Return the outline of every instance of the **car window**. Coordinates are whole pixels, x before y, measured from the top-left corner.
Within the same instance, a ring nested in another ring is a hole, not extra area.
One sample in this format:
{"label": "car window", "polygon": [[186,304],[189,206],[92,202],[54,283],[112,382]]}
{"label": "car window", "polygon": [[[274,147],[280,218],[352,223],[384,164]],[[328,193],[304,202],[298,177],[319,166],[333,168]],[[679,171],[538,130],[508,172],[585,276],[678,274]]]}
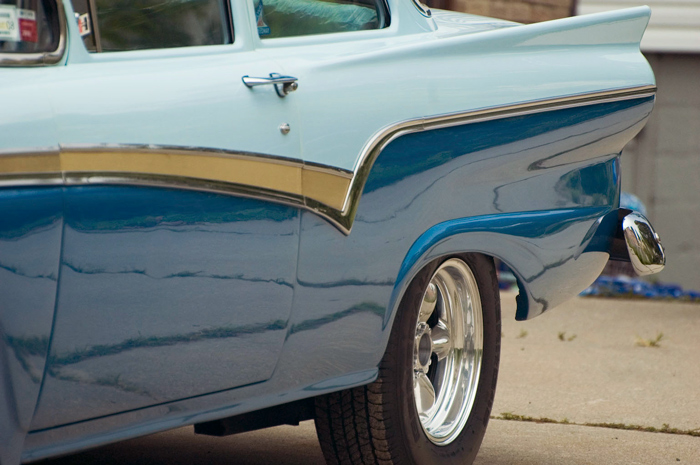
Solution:
{"label": "car window", "polygon": [[233,42],[233,32],[228,0],[72,0],[80,33],[88,50],[100,52],[169,48],[178,47],[225,44]]}
{"label": "car window", "polygon": [[58,47],[60,35],[60,29],[57,6],[54,0],[0,0],[0,53],[41,53],[55,51]]}
{"label": "car window", "polygon": [[389,23],[388,9],[384,0],[254,0],[255,9],[258,28],[258,33],[261,38],[273,38],[376,29],[387,27]]}

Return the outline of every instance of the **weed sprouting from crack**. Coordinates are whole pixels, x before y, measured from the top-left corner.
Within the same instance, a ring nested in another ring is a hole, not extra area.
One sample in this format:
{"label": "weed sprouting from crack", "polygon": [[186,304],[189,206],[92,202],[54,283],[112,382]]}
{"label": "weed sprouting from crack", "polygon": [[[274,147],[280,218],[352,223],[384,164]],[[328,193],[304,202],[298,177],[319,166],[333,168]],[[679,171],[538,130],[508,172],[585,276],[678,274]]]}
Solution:
{"label": "weed sprouting from crack", "polygon": [[636,338],[636,345],[642,347],[650,347],[657,348],[661,347],[660,343],[664,336],[662,332],[658,332],[655,338],[649,339],[643,338],[637,335]]}
{"label": "weed sprouting from crack", "polygon": [[561,331],[563,332],[558,332],[558,338],[560,341],[564,341],[569,342],[573,341],[577,336],[576,334],[572,334],[572,335],[567,337],[565,331]]}

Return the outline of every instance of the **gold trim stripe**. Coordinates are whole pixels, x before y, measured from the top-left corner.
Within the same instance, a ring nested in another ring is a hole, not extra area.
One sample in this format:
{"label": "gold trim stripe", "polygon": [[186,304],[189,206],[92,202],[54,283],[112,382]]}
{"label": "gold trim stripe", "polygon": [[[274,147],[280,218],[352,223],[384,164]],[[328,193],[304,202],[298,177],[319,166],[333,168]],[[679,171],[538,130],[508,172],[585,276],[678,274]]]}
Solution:
{"label": "gold trim stripe", "polygon": [[197,188],[197,181],[227,185],[247,186],[272,193],[277,192],[284,198],[298,198],[301,204],[306,197],[334,209],[341,210],[352,177],[351,173],[329,168],[308,167],[299,161],[246,154],[158,147],[150,148],[121,146],[117,147],[63,148],[59,151],[34,154],[0,155],[0,175],[21,175],[52,174],[65,177],[69,183],[99,183],[106,184],[126,182],[131,174],[143,181],[150,174],[160,179],[167,178],[177,179],[178,188],[188,181],[192,188]]}
{"label": "gold trim stripe", "polygon": [[205,156],[197,154],[137,151],[61,151],[60,155],[62,171],[74,173],[84,172],[101,173],[133,173],[192,178],[228,183],[254,186],[303,196],[301,174],[304,166],[298,165],[271,163],[264,159],[215,156]]}
{"label": "gold trim stripe", "polygon": [[368,140],[361,152],[353,172],[327,166],[311,164],[298,160],[263,155],[197,148],[135,145],[62,146],[60,150],[19,154],[0,154],[0,185],[33,185],[61,182],[68,184],[113,184],[150,185],[227,193],[265,199],[293,205],[308,209],[328,220],[345,234],[350,233],[361,195],[373,164],[384,148],[395,139],[410,133],[561,109],[655,96],[656,86],[640,86],[517,104],[408,120],[385,127]]}
{"label": "gold trim stripe", "polygon": [[0,175],[10,174],[35,173],[58,173],[61,171],[60,166],[60,161],[57,153],[52,153],[48,153],[13,155],[4,155],[0,156]]}

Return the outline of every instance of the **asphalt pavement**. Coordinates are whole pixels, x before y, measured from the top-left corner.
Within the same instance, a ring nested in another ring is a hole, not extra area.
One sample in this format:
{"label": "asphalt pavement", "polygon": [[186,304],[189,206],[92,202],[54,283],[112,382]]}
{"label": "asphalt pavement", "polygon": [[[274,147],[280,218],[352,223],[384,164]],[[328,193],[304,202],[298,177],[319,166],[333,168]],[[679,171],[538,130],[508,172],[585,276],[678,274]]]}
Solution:
{"label": "asphalt pavement", "polygon": [[[476,463],[480,465],[637,464],[700,464],[700,304],[635,300],[577,298],[531,321],[514,322],[514,293],[504,293],[501,369],[493,416]],[[221,438],[196,436],[189,427],[137,439],[50,461],[45,465],[134,464],[165,464],[320,465],[324,463],[311,421],[296,427],[286,426]]]}

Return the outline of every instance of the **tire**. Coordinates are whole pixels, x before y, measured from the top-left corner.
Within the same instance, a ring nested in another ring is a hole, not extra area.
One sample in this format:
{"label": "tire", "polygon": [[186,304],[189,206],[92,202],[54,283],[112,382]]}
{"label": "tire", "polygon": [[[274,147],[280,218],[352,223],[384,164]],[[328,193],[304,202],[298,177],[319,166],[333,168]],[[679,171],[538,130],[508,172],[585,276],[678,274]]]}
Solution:
{"label": "tire", "polygon": [[[498,371],[501,332],[500,305],[495,267],[492,259],[481,254],[467,254],[436,261],[423,268],[410,284],[402,300],[392,330],[386,352],[380,364],[378,380],[369,385],[321,396],[316,399],[315,422],[318,436],[325,459],[329,465],[392,465],[471,464],[476,456],[486,430],[494,398]],[[479,325],[482,329],[483,353],[479,363]],[[457,310],[448,318],[446,309]],[[443,327],[447,324],[451,332],[446,335]],[[461,338],[456,328],[465,328]]]}

